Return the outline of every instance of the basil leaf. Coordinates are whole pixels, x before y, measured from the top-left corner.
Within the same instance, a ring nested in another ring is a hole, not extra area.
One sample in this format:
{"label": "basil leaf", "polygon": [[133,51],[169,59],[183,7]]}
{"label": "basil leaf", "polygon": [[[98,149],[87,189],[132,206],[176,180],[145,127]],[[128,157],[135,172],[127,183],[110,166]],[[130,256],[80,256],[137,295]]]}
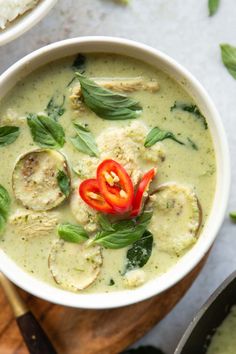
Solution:
{"label": "basil leaf", "polygon": [[219,7],[220,3],[220,0],[208,0],[208,6],[209,12],[209,16],[213,16],[217,11]]}
{"label": "basil leaf", "polygon": [[20,131],[19,127],[13,126],[4,126],[0,127],[0,147],[6,146],[14,142],[18,137],[20,133]]}
{"label": "basil leaf", "polygon": [[135,220],[134,219],[130,220],[125,220],[112,224],[113,230],[103,230],[97,233],[97,234],[91,243],[96,243],[110,249],[117,249],[125,247],[130,245],[141,238],[148,225],[153,214],[151,211],[144,211],[142,215]]}
{"label": "basil leaf", "polygon": [[0,186],[0,232],[2,232],[5,226],[8,216],[10,208],[10,203],[11,203],[9,194],[7,190],[1,185]]}
{"label": "basil leaf", "polygon": [[193,149],[197,151],[198,149],[199,151],[198,147],[195,142],[188,137],[187,139],[190,145]]}
{"label": "basil leaf", "polygon": [[152,233],[146,230],[140,239],[133,244],[131,248],[127,251],[127,254],[126,259],[127,257],[126,271],[133,270],[131,269],[138,268],[142,268],[148,261],[150,257],[152,252],[153,242],[153,237]]}
{"label": "basil leaf", "polygon": [[196,118],[201,120],[203,125],[205,129],[208,129],[208,125],[206,119],[202,114],[197,106],[193,104],[188,104],[180,102],[175,101],[174,105],[170,108],[171,111],[176,110],[181,110],[193,114]]}
{"label": "basil leaf", "polygon": [[94,138],[91,132],[86,128],[76,123],[74,123],[74,125],[76,129],[76,133],[77,133],[76,137],[72,138],[71,139],[72,144],[74,145],[77,150],[90,156],[95,156],[95,157],[99,156],[99,152]]}
{"label": "basil leaf", "polygon": [[89,238],[87,233],[83,227],[79,225],[75,225],[68,223],[64,223],[66,224],[62,224],[58,225],[57,231],[60,238],[68,242],[76,243],[80,243],[87,240]]}
{"label": "basil leaf", "polygon": [[68,197],[70,193],[70,179],[66,173],[64,171],[60,170],[59,170],[57,174],[57,181],[60,189],[65,196]]}
{"label": "basil leaf", "polygon": [[106,231],[114,231],[114,229],[111,223],[108,218],[108,217],[103,214],[99,214],[98,217],[98,221],[102,229]]}
{"label": "basil leaf", "polygon": [[45,110],[49,117],[53,118],[56,122],[57,121],[59,117],[63,115],[65,111],[65,108],[63,107],[65,102],[65,95],[63,95],[62,103],[61,104],[57,104],[55,101],[54,97],[52,97],[49,101]]}
{"label": "basil leaf", "polygon": [[232,221],[236,222],[236,211],[234,212],[232,212],[229,214]]}
{"label": "basil leaf", "polygon": [[156,142],[161,141],[165,139],[171,139],[178,143],[182,145],[184,145],[184,143],[177,139],[173,133],[168,131],[162,130],[160,128],[156,127],[154,127],[148,134],[145,141],[144,146],[146,147],[150,147],[156,143]]}
{"label": "basil leaf", "polygon": [[142,109],[138,101],[128,97],[125,95],[119,94],[101,87],[93,81],[89,79],[77,72],[76,75],[78,78],[81,86],[81,90],[85,104],[94,112],[100,117],[109,120],[116,120],[135,119],[141,113]]}
{"label": "basil leaf", "polygon": [[85,71],[86,63],[86,57],[82,54],[78,54],[75,59],[72,65],[72,68],[75,70],[80,71],[78,72],[83,73]]}
{"label": "basil leaf", "polygon": [[122,354],[163,354],[165,353],[161,350],[152,346],[141,346],[141,347],[133,349],[130,349],[126,351],[122,352]]}
{"label": "basil leaf", "polygon": [[65,142],[65,134],[63,129],[61,125],[52,118],[44,115],[34,114],[29,114],[27,118],[27,122],[31,132],[32,137],[35,143],[42,147],[54,149],[58,149],[63,147]]}
{"label": "basil leaf", "polygon": [[229,73],[236,79],[236,47],[232,46],[228,44],[222,44],[220,45],[221,51],[222,60]]}

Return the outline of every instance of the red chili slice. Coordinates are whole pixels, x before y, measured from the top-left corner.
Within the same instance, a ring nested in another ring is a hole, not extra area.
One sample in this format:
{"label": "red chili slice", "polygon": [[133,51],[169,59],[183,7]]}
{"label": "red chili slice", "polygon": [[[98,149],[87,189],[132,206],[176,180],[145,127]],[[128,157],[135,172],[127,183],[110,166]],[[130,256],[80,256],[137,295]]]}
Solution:
{"label": "red chili slice", "polygon": [[111,207],[113,206],[109,205],[102,195],[100,191],[98,183],[96,179],[87,179],[82,182],[79,187],[79,193],[81,197],[84,201],[86,203],[92,208],[99,211],[105,213],[114,214],[117,212]]}
{"label": "red chili slice", "polygon": [[105,160],[98,166],[97,173],[97,179],[100,191],[107,203],[111,205],[113,209],[120,213],[123,213],[130,210],[132,206],[134,195],[134,190],[132,182],[130,177],[124,168],[120,164],[113,160],[109,159],[110,160]]}
{"label": "red chili slice", "polygon": [[155,176],[156,174],[156,169],[154,168],[152,169],[146,173],[145,173],[140,182],[135,195],[133,204],[133,208],[131,214],[132,217],[136,217],[141,211],[142,207],[144,194],[148,189],[151,182]]}

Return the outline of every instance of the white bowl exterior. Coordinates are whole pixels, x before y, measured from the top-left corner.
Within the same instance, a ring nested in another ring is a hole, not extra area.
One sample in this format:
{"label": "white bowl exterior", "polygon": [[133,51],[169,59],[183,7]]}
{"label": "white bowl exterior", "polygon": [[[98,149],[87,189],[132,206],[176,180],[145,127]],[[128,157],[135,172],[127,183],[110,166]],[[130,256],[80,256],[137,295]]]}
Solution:
{"label": "white bowl exterior", "polygon": [[38,23],[49,11],[55,4],[58,0],[41,0],[36,6],[36,7],[30,10],[24,14],[20,16],[15,20],[14,19],[10,25],[6,29],[2,31],[0,31],[0,46],[1,46],[10,42],[17,38]]}
{"label": "white bowl exterior", "polygon": [[212,135],[216,154],[217,170],[216,192],[211,212],[197,243],[181,258],[177,264],[164,274],[135,289],[108,293],[88,294],[73,293],[56,288],[33,277],[15,264],[4,252],[0,250],[0,270],[14,283],[25,290],[48,301],[72,307],[102,309],[123,306],[138,302],[163,292],[178,282],[194,268],[209,250],[215,239],[224,217],[228,199],[230,183],[230,166],[228,146],[224,129],[218,113],[212,101],[205,90],[195,78],[184,68],[166,55],[145,45],[121,38],[103,37],[82,37],[61,41],[42,48],[25,57],[9,68],[0,78],[0,98],[4,96],[18,81],[40,66],[50,61],[81,52],[103,52],[119,54],[134,57],[164,71],[176,80],[188,91],[207,118],[210,131]]}

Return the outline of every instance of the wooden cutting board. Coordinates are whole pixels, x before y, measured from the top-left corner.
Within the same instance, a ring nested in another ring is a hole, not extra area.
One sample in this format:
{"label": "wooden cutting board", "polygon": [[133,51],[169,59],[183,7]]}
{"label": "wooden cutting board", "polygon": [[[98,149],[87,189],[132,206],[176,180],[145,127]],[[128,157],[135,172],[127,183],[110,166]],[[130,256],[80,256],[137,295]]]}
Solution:
{"label": "wooden cutting board", "polygon": [[[35,315],[40,321],[53,343],[59,354],[114,354],[119,353],[141,337],[163,318],[174,306],[182,297],[189,288],[195,279],[205,263],[206,258],[188,275],[179,283],[167,291],[160,295],[140,303],[126,307],[109,310],[88,310],[69,308],[49,303],[19,290],[22,295]],[[12,314],[11,310],[3,293],[0,288],[0,354],[27,354],[28,352],[23,342]]]}

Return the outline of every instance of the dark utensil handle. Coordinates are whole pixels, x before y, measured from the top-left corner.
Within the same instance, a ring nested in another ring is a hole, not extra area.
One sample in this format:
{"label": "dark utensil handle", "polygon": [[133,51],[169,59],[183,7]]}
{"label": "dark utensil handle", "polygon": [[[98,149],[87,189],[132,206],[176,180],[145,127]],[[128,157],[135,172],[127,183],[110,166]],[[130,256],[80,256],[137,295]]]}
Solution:
{"label": "dark utensil handle", "polygon": [[29,311],[27,312],[21,316],[17,317],[16,320],[20,329],[22,335],[30,353],[31,354],[57,354],[56,350],[55,350],[46,334],[35,318],[33,314]]}

